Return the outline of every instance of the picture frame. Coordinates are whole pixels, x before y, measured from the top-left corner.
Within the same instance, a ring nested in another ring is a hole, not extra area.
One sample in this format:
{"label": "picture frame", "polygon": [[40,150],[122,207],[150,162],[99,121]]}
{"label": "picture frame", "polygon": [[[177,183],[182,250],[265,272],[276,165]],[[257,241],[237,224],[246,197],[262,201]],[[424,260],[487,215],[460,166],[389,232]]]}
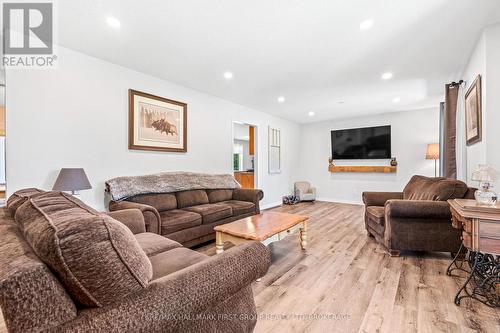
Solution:
{"label": "picture frame", "polygon": [[481,75],[478,75],[473,82],[467,91],[465,95],[465,125],[466,145],[469,146],[479,142],[482,140],[482,103],[481,82]]}
{"label": "picture frame", "polygon": [[160,151],[165,152],[187,152],[187,104],[182,102],[177,101],[135,90],[129,88],[129,143],[128,148],[132,150]]}

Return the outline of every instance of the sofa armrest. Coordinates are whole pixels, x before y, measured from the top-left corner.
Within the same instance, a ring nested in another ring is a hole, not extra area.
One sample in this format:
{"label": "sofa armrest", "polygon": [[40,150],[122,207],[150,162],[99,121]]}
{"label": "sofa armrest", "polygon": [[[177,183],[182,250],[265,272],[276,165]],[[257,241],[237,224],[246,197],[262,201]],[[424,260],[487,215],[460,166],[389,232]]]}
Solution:
{"label": "sofa armrest", "polygon": [[363,192],[362,194],[362,198],[365,205],[366,206],[384,206],[388,200],[395,199],[402,199],[403,197],[403,193],[401,192]]}
{"label": "sofa armrest", "polygon": [[256,214],[260,213],[259,201],[262,200],[264,195],[262,190],[258,189],[234,189],[233,192],[233,197],[231,197],[235,200],[246,201],[251,202],[255,204]]}
{"label": "sofa armrest", "polygon": [[[181,332],[186,331],[185,326],[209,309],[216,307],[242,290],[250,288],[251,283],[265,274],[270,264],[270,252],[261,242],[250,242],[239,246],[234,247],[222,253],[150,282],[149,286],[143,291],[135,293],[118,302],[105,307],[86,310],[75,320],[68,322],[67,327],[62,327],[60,331],[85,330],[92,328],[97,331],[105,331]],[[228,313],[221,314],[234,315],[239,309],[228,309]],[[247,302],[254,302],[253,297],[249,297]]]}
{"label": "sofa armrest", "polygon": [[446,220],[451,221],[451,213],[449,204],[445,201],[412,200],[388,200],[385,206],[386,214],[390,219],[391,217],[398,218],[404,218],[437,220]]}
{"label": "sofa armrest", "polygon": [[138,209],[143,213],[144,220],[146,227],[146,231],[154,233],[160,234],[161,228],[161,219],[159,214],[157,210],[153,207],[148,205],[126,201],[111,201],[109,205],[109,211],[115,211],[127,209]]}
{"label": "sofa armrest", "polygon": [[143,213],[138,209],[124,209],[122,210],[118,210],[106,213],[107,215],[120,222],[127,226],[131,230],[133,234],[143,233],[146,232],[146,226]]}

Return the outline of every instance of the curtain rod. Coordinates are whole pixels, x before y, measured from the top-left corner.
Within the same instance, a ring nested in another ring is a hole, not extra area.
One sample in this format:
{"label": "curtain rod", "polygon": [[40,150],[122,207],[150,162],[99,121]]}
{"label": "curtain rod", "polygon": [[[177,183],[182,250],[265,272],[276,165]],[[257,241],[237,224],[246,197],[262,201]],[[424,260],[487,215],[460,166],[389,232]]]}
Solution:
{"label": "curtain rod", "polygon": [[465,81],[462,80],[457,81],[459,82],[452,81],[449,85],[453,87],[453,86],[460,85]]}

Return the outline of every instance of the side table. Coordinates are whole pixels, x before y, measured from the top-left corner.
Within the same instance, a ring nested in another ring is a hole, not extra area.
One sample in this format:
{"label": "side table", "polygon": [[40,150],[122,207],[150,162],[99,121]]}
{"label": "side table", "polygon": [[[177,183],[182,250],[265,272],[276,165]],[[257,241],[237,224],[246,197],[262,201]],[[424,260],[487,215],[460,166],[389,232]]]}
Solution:
{"label": "side table", "polygon": [[[452,216],[452,222],[456,228],[460,223],[463,229],[462,234],[462,244],[468,251],[466,258],[470,268],[469,275],[457,293],[455,299],[455,304],[460,306],[460,301],[464,298],[473,298],[491,307],[500,307],[500,212],[490,209],[481,210],[481,208],[469,209],[463,208],[468,206],[473,207],[475,200],[455,199],[447,201],[450,205]],[[450,265],[447,274],[453,270]],[[455,257],[453,264],[458,265]],[[464,270],[462,266],[459,267]]]}

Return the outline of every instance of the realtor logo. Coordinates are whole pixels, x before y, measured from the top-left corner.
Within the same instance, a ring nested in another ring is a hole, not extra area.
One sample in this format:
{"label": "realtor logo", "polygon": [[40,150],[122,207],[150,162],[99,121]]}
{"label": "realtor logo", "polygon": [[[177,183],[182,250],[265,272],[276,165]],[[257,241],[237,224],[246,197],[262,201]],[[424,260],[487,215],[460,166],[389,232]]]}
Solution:
{"label": "realtor logo", "polygon": [[4,52],[3,61],[3,66],[18,67],[52,67],[56,57],[53,53],[54,36],[53,17],[53,2],[47,2],[27,3],[19,2],[4,2],[2,7],[3,27],[3,48]]}

